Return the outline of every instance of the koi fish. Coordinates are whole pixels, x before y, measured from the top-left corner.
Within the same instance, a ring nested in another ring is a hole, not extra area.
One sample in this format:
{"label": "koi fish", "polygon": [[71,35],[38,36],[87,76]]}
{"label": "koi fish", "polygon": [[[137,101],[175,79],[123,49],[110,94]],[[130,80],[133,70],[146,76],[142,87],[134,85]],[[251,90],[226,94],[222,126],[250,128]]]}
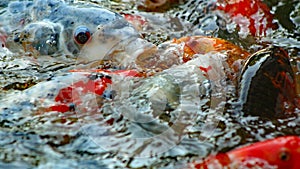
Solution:
{"label": "koi fish", "polygon": [[219,0],[217,4],[217,9],[221,10],[230,15],[232,19],[238,26],[240,30],[244,32],[248,32],[253,36],[265,35],[266,31],[269,29],[276,29],[277,25],[273,23],[273,14],[271,14],[269,7],[260,0]]}
{"label": "koi fish", "polygon": [[265,168],[288,169],[296,169],[300,168],[300,161],[299,163],[300,155],[300,138],[297,136],[284,136],[259,142],[235,149],[226,153],[222,153],[215,155],[210,156],[201,162],[192,164],[189,168],[203,169],[207,169],[238,168]]}
{"label": "koi fish", "polygon": [[124,76],[140,77],[143,75],[137,71],[131,70],[118,70],[114,71],[104,70],[94,70],[89,72],[87,71],[73,70],[72,72],[83,74],[88,78],[75,82],[68,86],[60,89],[54,99],[55,101],[55,105],[49,107],[49,111],[57,111],[63,113],[69,111],[75,111],[75,106],[80,104],[84,102],[84,100],[82,100],[83,96],[88,94],[92,94],[96,96],[101,96],[104,98],[113,99],[113,91],[109,91],[108,88],[113,82],[111,75]]}
{"label": "koi fish", "polygon": [[124,81],[124,79],[134,77],[141,77],[141,74],[133,70],[118,70],[114,71],[110,70],[93,70],[89,71],[83,70],[76,70],[57,76],[47,81],[41,82],[19,93],[13,93],[12,95],[8,95],[5,99],[3,98],[2,102],[5,103],[0,106],[0,111],[9,112],[20,112],[24,111],[29,112],[43,112],[55,111],[63,113],[66,112],[79,110],[79,108],[85,109],[85,108],[90,100],[97,100],[97,103],[91,103],[97,108],[101,107],[101,99],[112,99],[113,91],[110,87],[114,84]]}
{"label": "koi fish", "polygon": [[283,116],[288,113],[293,113],[298,104],[297,101],[296,82],[295,75],[291,66],[287,52],[283,48],[273,46],[259,51],[255,53],[249,57],[244,65],[239,82],[239,100],[242,106],[242,111],[247,114],[260,116],[261,117],[275,118],[281,116]]}
{"label": "koi fish", "polygon": [[[44,55],[64,54],[78,56],[83,47],[87,48],[89,42],[93,41],[93,37],[99,41],[98,37],[93,36],[95,31],[108,24],[115,24],[126,29],[130,27],[133,33],[129,36],[139,35],[130,24],[119,14],[100,7],[95,5],[77,3],[68,3],[62,0],[36,0],[34,1],[17,1],[9,2],[8,6],[0,16],[2,28],[6,33],[8,35],[6,45],[12,52],[30,52],[37,56]],[[104,55],[109,51],[111,47],[118,43],[113,37],[117,37],[121,35],[111,34],[110,30],[104,30],[107,34],[101,41],[104,50]]]}

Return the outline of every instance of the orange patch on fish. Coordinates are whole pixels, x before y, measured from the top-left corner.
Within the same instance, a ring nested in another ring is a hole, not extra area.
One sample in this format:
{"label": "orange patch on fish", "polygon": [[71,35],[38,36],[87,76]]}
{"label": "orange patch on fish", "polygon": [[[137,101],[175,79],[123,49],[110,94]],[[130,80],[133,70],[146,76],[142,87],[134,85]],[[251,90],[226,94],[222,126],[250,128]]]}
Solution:
{"label": "orange patch on fish", "polygon": [[246,51],[239,47],[225,40],[217,38],[200,36],[186,36],[188,37],[184,37],[177,39],[173,39],[172,43],[180,44],[184,43],[184,48],[183,61],[186,62],[192,59],[193,59],[195,54],[204,54],[215,51],[216,52],[222,52],[226,53],[227,57],[227,61],[230,66],[233,66],[233,63],[239,59],[243,59],[247,58],[250,54]]}

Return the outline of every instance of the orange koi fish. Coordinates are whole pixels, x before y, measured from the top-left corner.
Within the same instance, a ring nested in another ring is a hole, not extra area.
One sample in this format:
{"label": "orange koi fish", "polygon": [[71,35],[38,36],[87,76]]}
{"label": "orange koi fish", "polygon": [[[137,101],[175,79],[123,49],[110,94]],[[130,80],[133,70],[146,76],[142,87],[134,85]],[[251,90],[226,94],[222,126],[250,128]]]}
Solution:
{"label": "orange koi fish", "polygon": [[265,168],[288,169],[300,169],[300,137],[296,136],[284,136],[259,142],[230,151],[226,153],[221,153],[216,155],[210,156],[200,163],[193,164],[190,168],[203,169],[210,169],[235,168]]}

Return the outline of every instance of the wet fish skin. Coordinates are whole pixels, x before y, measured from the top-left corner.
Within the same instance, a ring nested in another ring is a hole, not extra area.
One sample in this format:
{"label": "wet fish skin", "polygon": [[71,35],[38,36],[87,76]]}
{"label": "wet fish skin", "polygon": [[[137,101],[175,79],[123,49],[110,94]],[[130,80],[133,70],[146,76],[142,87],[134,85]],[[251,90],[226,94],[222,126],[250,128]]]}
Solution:
{"label": "wet fish skin", "polygon": [[210,156],[201,162],[192,164],[190,168],[202,169],[206,169],[239,168],[263,168],[292,169],[296,169],[300,168],[300,161],[299,163],[300,155],[300,138],[297,136],[283,136],[255,143],[235,149],[226,153],[218,153],[220,154]]}
{"label": "wet fish skin", "polygon": [[254,115],[262,117],[271,118],[275,118],[280,116],[284,116],[287,112],[288,113],[294,112],[295,107],[297,106],[296,101],[297,101],[296,92],[296,82],[294,73],[292,69],[289,61],[289,57],[284,49],[275,46],[271,46],[271,47],[261,50],[255,53],[249,57],[245,64],[240,78],[239,85],[239,101],[242,107],[243,112],[248,115]]}

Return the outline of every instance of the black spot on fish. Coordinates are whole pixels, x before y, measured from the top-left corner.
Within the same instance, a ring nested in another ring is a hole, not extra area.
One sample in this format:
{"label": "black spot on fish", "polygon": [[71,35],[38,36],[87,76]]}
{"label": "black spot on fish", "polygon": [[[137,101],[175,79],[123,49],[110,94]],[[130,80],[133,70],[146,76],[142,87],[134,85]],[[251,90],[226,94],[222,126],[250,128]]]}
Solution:
{"label": "black spot on fish", "polygon": [[103,93],[102,97],[106,99],[113,99],[115,97],[116,93],[116,91],[112,90],[105,90]]}
{"label": "black spot on fish", "polygon": [[91,74],[87,77],[91,80],[95,80],[100,79],[104,77],[104,74],[100,73],[93,73]]}
{"label": "black spot on fish", "polygon": [[70,103],[72,104],[69,104],[69,110],[71,111],[75,111],[76,105],[74,103]]}

